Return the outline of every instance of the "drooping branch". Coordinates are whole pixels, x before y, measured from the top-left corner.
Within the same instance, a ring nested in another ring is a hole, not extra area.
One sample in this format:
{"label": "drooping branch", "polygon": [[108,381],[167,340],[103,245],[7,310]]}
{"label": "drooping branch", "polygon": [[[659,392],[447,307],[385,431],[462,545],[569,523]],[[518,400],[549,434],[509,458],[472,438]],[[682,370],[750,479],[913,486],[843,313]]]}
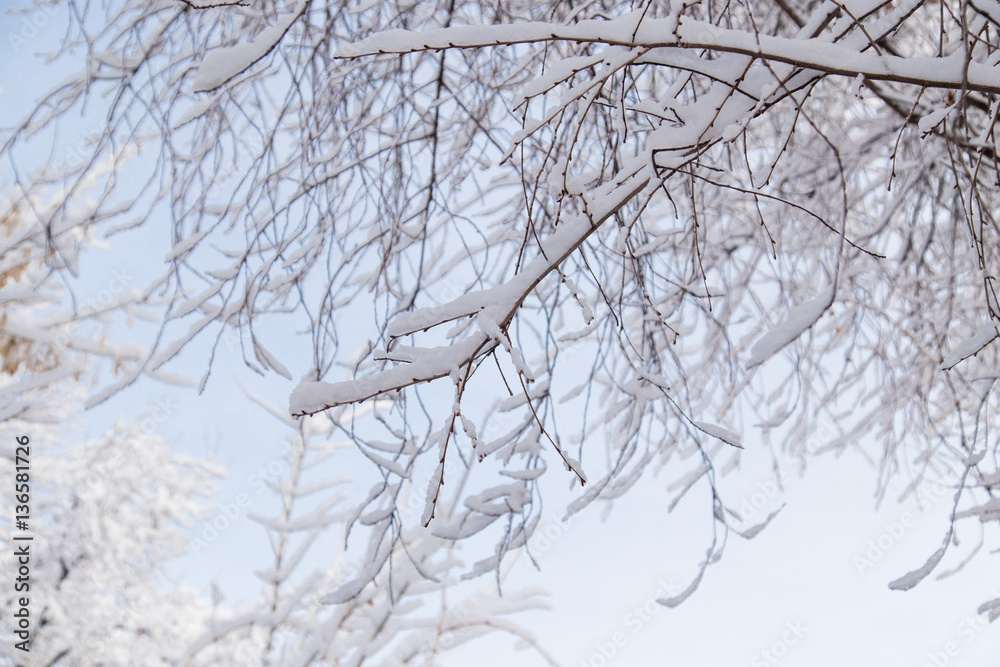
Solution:
{"label": "drooping branch", "polygon": [[[469,294],[441,307],[424,309],[402,314],[389,326],[388,334],[394,338],[430,328],[459,318],[477,315],[486,322],[495,323],[502,331],[508,326],[526,297],[601,225],[642,191],[650,183],[652,165],[640,163],[617,178],[590,202],[588,214],[580,214],[565,220],[540,248],[540,255],[533,260],[517,275],[505,284],[486,290]],[[337,383],[305,382],[296,387],[290,398],[290,409],[293,416],[309,415],[338,406],[357,402],[406,387],[448,376],[456,369],[467,367],[477,358],[492,351],[500,342],[482,327],[461,342],[447,346],[422,350],[408,356],[408,364],[382,371],[371,376]],[[405,349],[393,351],[397,357],[407,353]]]}

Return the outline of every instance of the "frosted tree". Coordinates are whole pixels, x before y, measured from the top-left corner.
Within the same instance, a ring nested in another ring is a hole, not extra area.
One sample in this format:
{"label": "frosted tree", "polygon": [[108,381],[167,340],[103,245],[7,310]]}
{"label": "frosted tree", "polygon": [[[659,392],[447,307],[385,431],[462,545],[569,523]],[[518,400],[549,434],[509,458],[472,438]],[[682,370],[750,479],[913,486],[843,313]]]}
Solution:
{"label": "frosted tree", "polygon": [[[143,665],[176,665],[181,647],[195,638],[209,617],[210,603],[196,591],[164,578],[163,563],[186,552],[186,533],[207,507],[205,494],[212,489],[212,478],[220,472],[214,465],[177,455],[145,426],[123,422],[101,437],[72,446],[59,445],[66,437],[60,428],[12,419],[0,425],[0,434],[8,444],[23,437],[30,462],[30,511],[26,533],[14,528],[16,496],[8,493],[1,503],[5,527],[0,565],[7,574],[19,571],[15,547],[29,547],[30,571],[20,592],[9,586],[3,593],[4,608],[12,611],[0,621],[4,634],[24,644],[25,652],[12,648],[13,640],[4,651],[19,665],[125,665],[142,656]],[[29,599],[30,637],[16,635],[18,620],[12,615],[19,597]],[[1,476],[6,488],[15,489],[14,446],[4,449],[5,464]],[[81,405],[84,393],[64,385],[61,394],[67,417],[72,417],[72,404]],[[11,535],[31,535],[31,541],[12,541]]]}
{"label": "frosted tree", "polygon": [[[192,591],[164,578],[162,565],[187,551],[184,533],[206,507],[205,497],[219,468],[176,454],[155,434],[156,418],[150,415],[138,423],[122,422],[101,437],[70,446],[65,444],[80,414],[94,370],[107,362],[117,371],[144,356],[140,347],[108,341],[103,334],[111,314],[127,313],[136,295],[120,276],[96,298],[85,302],[69,299],[58,270],[71,268],[89,243],[76,226],[48,237],[36,218],[52,209],[24,193],[0,218],[4,250],[0,257],[0,392],[4,396],[0,425],[4,457],[0,480],[7,492],[0,501],[4,531],[0,569],[13,577],[19,574],[18,548],[29,550],[28,574],[4,590],[2,630],[10,640],[3,653],[18,665],[67,665],[128,664],[141,654],[145,664],[175,664],[177,647],[193,639],[208,616],[209,604]],[[21,598],[29,599],[29,630],[23,630],[14,614]],[[28,517],[21,526],[15,524],[15,515]],[[32,540],[16,541],[11,536],[27,536]],[[160,421],[170,416],[160,409]]]}
{"label": "frosted tree", "polygon": [[[873,459],[881,496],[900,478],[909,494],[931,479],[954,487],[953,529],[926,566],[892,584],[907,589],[931,572],[949,549],[958,518],[995,521],[996,451],[986,436],[996,406],[995,186],[1000,4],[985,0],[740,3],[723,0],[644,2],[291,2],[217,3],[161,0],[96,6],[70,1],[61,59],[84,58],[78,73],[57,86],[3,145],[15,168],[72,113],[106,99],[90,162],[39,179],[60,185],[68,202],[93,165],[126,149],[145,155],[127,181],[108,179],[86,216],[72,223],[68,206],[55,206],[40,219],[40,229],[129,232],[171,225],[166,271],[144,294],[166,303],[165,326],[128,375],[92,399],[97,401],[144,373],[160,373],[195,336],[221,336],[238,329],[248,365],[290,377],[280,350],[309,345],[313,360],[290,403],[299,417],[380,399],[387,403],[342,427],[384,481],[355,512],[388,516],[355,527],[376,545],[356,587],[377,576],[404,538],[403,520],[450,541],[491,534],[497,545],[470,573],[498,570],[505,555],[525,545],[539,519],[545,484],[552,478],[581,485],[569,512],[625,494],[645,471],[666,470],[679,494],[707,485],[717,529],[703,562],[715,561],[736,523],[718,476],[738,466],[743,446],[797,456],[855,448]],[[262,331],[270,320],[307,335],[270,342]],[[818,420],[836,425],[832,436],[810,448]],[[462,497],[454,515],[440,511],[449,486]],[[418,517],[403,512],[406,493],[425,500]],[[444,474],[455,463],[476,481]],[[38,185],[16,168],[21,189]],[[751,538],[761,526],[741,526],[738,532]]]}
{"label": "frosted tree", "polygon": [[[135,343],[116,342],[107,338],[108,326],[113,317],[133,316],[141,291],[127,273],[118,272],[93,296],[82,299],[66,289],[64,278],[75,273],[80,254],[92,241],[82,229],[80,217],[68,216],[59,231],[40,223],[59,205],[60,196],[43,187],[29,193],[15,189],[0,201],[0,386],[0,422],[10,419],[43,423],[56,421],[65,415],[60,396],[67,383],[82,383],[92,379],[95,370],[108,366],[114,375],[127,374],[146,353]],[[95,168],[88,180],[106,176],[105,169]]]}

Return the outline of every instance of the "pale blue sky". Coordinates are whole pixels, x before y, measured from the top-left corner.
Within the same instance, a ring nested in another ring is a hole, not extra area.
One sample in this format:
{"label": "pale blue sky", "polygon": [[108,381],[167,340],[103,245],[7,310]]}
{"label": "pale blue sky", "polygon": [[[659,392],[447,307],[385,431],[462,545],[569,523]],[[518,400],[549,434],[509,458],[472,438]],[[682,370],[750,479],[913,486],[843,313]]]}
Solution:
{"label": "pale blue sky", "polygon": [[[787,506],[768,528],[750,543],[732,536],[722,561],[709,569],[699,591],[678,609],[657,608],[646,618],[644,608],[665,582],[686,587],[707,545],[711,506],[700,486],[669,516],[667,478],[645,477],[601,523],[598,504],[564,528],[557,523],[568,496],[546,499],[554,540],[536,552],[540,573],[523,557],[506,585],[549,588],[552,611],[529,613],[520,618],[563,664],[574,667],[610,665],[803,665],[825,667],[881,665],[979,667],[996,664],[1000,653],[1000,627],[975,621],[975,608],[1000,587],[995,555],[981,553],[965,570],[944,581],[929,580],[907,593],[889,591],[888,582],[919,566],[939,545],[946,528],[950,496],[921,513],[913,504],[888,501],[874,511],[874,469],[850,453],[838,459],[828,455],[813,462],[804,479],[790,474],[784,494],[767,495],[756,520],[784,502]],[[218,357],[212,380],[203,395],[146,380],[85,416],[85,431],[97,434],[119,415],[140,419],[146,409],[165,399],[177,409],[157,432],[177,449],[200,457],[210,453],[230,471],[216,498],[223,503],[250,491],[255,512],[267,510],[272,501],[254,492],[253,476],[279,460],[284,428],[241,396],[240,385],[284,407],[294,383],[271,373],[264,379],[240,366],[237,353]],[[176,563],[171,572],[205,591],[214,580],[229,600],[244,600],[258,587],[252,572],[270,563],[262,531],[243,514],[203,552]],[[26,44],[9,37],[22,34],[22,18],[3,17],[0,59],[9,65],[0,69],[0,125],[25,112],[41,90],[59,80],[60,72],[31,58],[31,51],[56,33],[57,17]],[[85,300],[99,294],[115,271],[124,269],[140,283],[144,272],[152,275],[167,246],[140,248],[135,236],[112,239],[110,249],[93,251],[84,265],[78,293]],[[510,640],[499,635],[472,643],[439,661],[446,667],[543,664],[530,654],[512,654]],[[735,499],[755,499],[770,476],[770,456],[748,434],[743,468],[721,482]],[[204,342],[196,342],[175,369],[199,378],[205,356]],[[280,357],[294,375],[308,363],[308,350],[289,346]],[[859,563],[879,541],[890,545],[873,565],[859,572]],[[956,562],[950,556],[942,570]]]}

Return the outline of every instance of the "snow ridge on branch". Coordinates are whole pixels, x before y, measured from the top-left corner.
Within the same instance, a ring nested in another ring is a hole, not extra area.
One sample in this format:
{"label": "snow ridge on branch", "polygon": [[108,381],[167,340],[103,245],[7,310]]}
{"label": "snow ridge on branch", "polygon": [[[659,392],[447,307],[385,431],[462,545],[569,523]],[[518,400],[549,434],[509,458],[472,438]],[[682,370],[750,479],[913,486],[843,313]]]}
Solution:
{"label": "snow ridge on branch", "polygon": [[[400,314],[387,331],[391,337],[398,337],[478,313],[483,320],[496,323],[502,331],[510,322],[522,302],[541,281],[553,271],[605,221],[637,195],[650,181],[651,164],[640,164],[611,182],[589,202],[589,215],[578,215],[563,221],[556,231],[543,242],[539,255],[511,280],[500,286],[461,297],[447,305]],[[411,363],[382,371],[371,376],[337,383],[303,382],[290,395],[290,410],[293,416],[309,415],[337,406],[358,402],[408,386],[448,376],[456,369],[468,366],[476,358],[493,350],[500,342],[482,329],[466,339],[452,345],[425,350]]]}

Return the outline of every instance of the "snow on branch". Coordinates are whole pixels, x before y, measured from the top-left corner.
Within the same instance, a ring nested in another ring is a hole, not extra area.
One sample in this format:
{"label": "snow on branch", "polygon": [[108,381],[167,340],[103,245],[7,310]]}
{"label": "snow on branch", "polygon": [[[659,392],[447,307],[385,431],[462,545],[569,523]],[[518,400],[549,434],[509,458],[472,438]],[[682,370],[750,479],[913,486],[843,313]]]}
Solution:
{"label": "snow on branch", "polygon": [[[397,337],[479,312],[485,321],[496,322],[502,330],[511,322],[522,302],[541,281],[554,270],[605,221],[637,195],[650,181],[651,165],[640,163],[623,173],[605,188],[603,196],[594,197],[589,206],[589,215],[577,215],[566,220],[542,244],[539,255],[511,280],[498,287],[467,295],[445,305],[403,314],[389,328],[390,335]],[[491,351],[500,343],[482,329],[458,343],[426,350],[410,363],[379,372],[371,376],[337,383],[303,382],[290,395],[290,410],[293,416],[310,415],[336,406],[359,402],[378,395],[450,375],[453,370],[467,366],[478,357]]]}
{"label": "snow on branch", "polygon": [[998,334],[996,324],[991,322],[978,330],[976,334],[969,338],[963,340],[953,349],[939,366],[940,370],[949,370],[968,357],[975,355],[997,338]]}
{"label": "snow on branch", "polygon": [[747,363],[748,369],[762,364],[787,345],[795,340],[814,325],[833,303],[836,292],[832,286],[823,290],[820,295],[791,309],[786,320],[763,335],[753,347],[750,358]]}
{"label": "snow on branch", "polygon": [[961,89],[994,94],[1000,93],[1000,72],[986,64],[967,60],[960,51],[945,57],[900,57],[874,51],[858,51],[868,47],[868,43],[851,40],[834,43],[815,38],[797,39],[723,28],[707,22],[681,17],[679,24],[672,18],[637,20],[641,12],[633,12],[611,20],[593,19],[563,26],[540,22],[485,26],[461,26],[415,31],[397,29],[381,32],[359,42],[341,47],[336,54],[340,59],[391,53],[398,54],[454,48],[478,48],[561,40],[582,43],[596,43],[631,47],[705,49],[746,55],[772,62],[782,62],[801,68],[854,78],[860,76],[872,80],[883,80],[938,88]]}
{"label": "snow on branch", "polygon": [[278,21],[251,40],[226,47],[217,48],[209,52],[199,66],[197,74],[192,84],[192,90],[196,93],[214,91],[244,72],[265,57],[274,49],[307,7],[308,3],[300,1],[293,11],[282,16]]}

